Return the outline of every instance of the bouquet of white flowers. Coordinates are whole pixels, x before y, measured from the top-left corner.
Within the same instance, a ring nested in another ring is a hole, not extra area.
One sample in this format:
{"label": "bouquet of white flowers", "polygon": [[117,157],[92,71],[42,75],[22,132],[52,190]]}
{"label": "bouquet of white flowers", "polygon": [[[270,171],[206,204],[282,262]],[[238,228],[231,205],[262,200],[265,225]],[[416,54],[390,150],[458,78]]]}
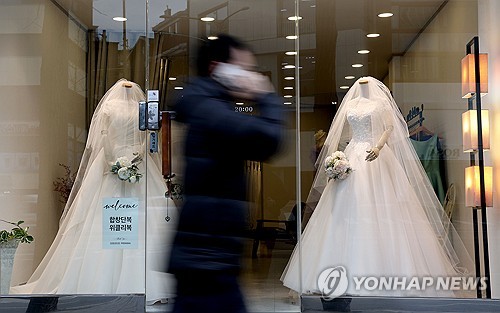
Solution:
{"label": "bouquet of white flowers", "polygon": [[338,179],[342,180],[348,177],[348,175],[353,171],[348,160],[344,153],[340,151],[336,151],[330,156],[326,157],[324,165],[326,174],[328,178],[336,180]]}
{"label": "bouquet of white flowers", "polygon": [[136,156],[131,160],[124,156],[123,157],[119,157],[111,167],[111,172],[117,175],[120,180],[127,181],[131,183],[137,183],[142,176],[139,172],[138,164],[142,162],[142,157],[136,152]]}

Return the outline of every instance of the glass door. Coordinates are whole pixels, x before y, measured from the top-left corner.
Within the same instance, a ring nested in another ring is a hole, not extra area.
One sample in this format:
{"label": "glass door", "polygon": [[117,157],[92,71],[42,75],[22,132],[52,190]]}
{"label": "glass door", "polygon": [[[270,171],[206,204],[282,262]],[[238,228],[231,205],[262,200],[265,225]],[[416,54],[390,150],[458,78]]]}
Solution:
{"label": "glass door", "polygon": [[[297,131],[295,123],[296,113],[295,88],[297,80],[293,53],[295,46],[294,37],[295,31],[294,22],[287,18],[294,12],[295,1],[207,1],[185,0],[187,1],[149,2],[148,30],[149,46],[149,87],[160,92],[162,110],[167,111],[174,109],[175,102],[189,86],[189,82],[196,76],[196,57],[199,46],[207,41],[217,39],[217,35],[224,33],[239,38],[252,48],[258,63],[257,71],[269,77],[281,99],[286,121],[285,141],[279,155],[266,162],[246,162],[245,169],[247,189],[246,234],[243,239],[244,247],[240,284],[249,312],[264,312],[277,311],[296,312],[300,310],[298,296],[290,293],[289,289],[283,286],[280,278],[297,240],[297,227],[301,227],[296,215],[296,160],[295,156]],[[183,177],[183,142],[187,125],[181,124],[174,118],[171,122],[170,135],[171,144],[168,148],[171,152],[168,159],[173,176],[172,183],[182,191]],[[148,234],[155,234],[152,230],[160,224],[175,225],[184,200],[181,194],[178,198],[169,199],[168,211],[165,207],[158,211],[159,215],[149,227]],[[258,107],[250,101],[233,101],[235,113],[251,115],[258,114]],[[148,201],[164,194],[151,192],[150,186],[159,185],[148,179]],[[148,283],[147,297],[156,291]],[[167,212],[171,220],[165,224]],[[168,240],[172,239],[173,234],[168,234]]]}

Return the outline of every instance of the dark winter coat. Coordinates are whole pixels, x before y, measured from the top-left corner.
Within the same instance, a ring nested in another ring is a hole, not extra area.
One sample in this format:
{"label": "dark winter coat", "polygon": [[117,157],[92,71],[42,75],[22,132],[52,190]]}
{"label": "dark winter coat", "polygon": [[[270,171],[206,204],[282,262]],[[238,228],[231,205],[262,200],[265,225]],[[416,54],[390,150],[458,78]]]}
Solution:
{"label": "dark winter coat", "polygon": [[177,120],[188,125],[185,146],[184,204],[181,210],[178,228],[171,253],[169,272],[176,273],[196,270],[221,272],[230,274],[239,272],[240,266],[240,259],[243,247],[242,238],[245,232],[247,211],[246,196],[247,189],[244,168],[245,160],[265,161],[277,151],[282,135],[283,120],[281,102],[276,94],[270,93],[261,97],[254,106],[260,113],[254,116],[235,111],[235,100],[228,94],[226,89],[210,78],[198,78],[185,89],[185,93],[175,106]]}

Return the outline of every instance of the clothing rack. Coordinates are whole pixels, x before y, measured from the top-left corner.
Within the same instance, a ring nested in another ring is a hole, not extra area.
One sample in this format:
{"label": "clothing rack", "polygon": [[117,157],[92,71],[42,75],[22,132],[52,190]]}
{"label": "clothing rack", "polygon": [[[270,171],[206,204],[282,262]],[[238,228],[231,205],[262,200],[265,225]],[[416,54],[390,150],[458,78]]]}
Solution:
{"label": "clothing rack", "polygon": [[[423,124],[425,118],[423,115],[424,106],[422,103],[420,107],[416,106],[412,107],[406,117],[406,121],[408,126],[409,136],[417,140],[420,140],[422,135],[434,136],[436,134],[434,132],[426,128]],[[439,139],[443,139],[440,136]]]}

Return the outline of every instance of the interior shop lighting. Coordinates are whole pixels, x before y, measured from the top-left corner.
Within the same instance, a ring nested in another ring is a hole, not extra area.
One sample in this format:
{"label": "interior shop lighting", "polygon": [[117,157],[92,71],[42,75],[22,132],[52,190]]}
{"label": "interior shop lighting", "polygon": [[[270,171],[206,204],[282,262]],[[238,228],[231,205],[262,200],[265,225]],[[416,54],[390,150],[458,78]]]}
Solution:
{"label": "interior shop lighting", "polygon": [[[462,84],[462,98],[470,98],[474,95],[476,88],[475,63],[474,54],[468,54],[461,60]],[[481,97],[488,93],[488,55],[484,53],[480,53],[479,56],[480,83]]]}
{"label": "interior shop lighting", "polygon": [[[465,168],[465,179],[466,189],[465,202],[467,207],[481,207],[480,182],[480,175],[479,166],[470,166]],[[493,205],[492,182],[493,184],[493,169],[489,166],[484,166],[484,177],[486,201],[486,207],[492,207]]]}
{"label": "interior shop lighting", "polygon": [[207,17],[201,17],[200,20],[206,22],[211,22],[215,20],[215,19],[214,17],[210,17],[206,16]]}
{"label": "interior shop lighting", "polygon": [[393,13],[389,12],[386,12],[378,14],[378,17],[382,18],[386,18],[394,16],[393,15]]}
{"label": "interior shop lighting", "polygon": [[[473,109],[467,111],[462,114],[462,123],[463,145],[463,152],[472,152],[478,150],[478,127],[477,110]],[[483,149],[488,150],[490,149],[490,139],[489,114],[488,110],[481,110],[482,139]]]}

